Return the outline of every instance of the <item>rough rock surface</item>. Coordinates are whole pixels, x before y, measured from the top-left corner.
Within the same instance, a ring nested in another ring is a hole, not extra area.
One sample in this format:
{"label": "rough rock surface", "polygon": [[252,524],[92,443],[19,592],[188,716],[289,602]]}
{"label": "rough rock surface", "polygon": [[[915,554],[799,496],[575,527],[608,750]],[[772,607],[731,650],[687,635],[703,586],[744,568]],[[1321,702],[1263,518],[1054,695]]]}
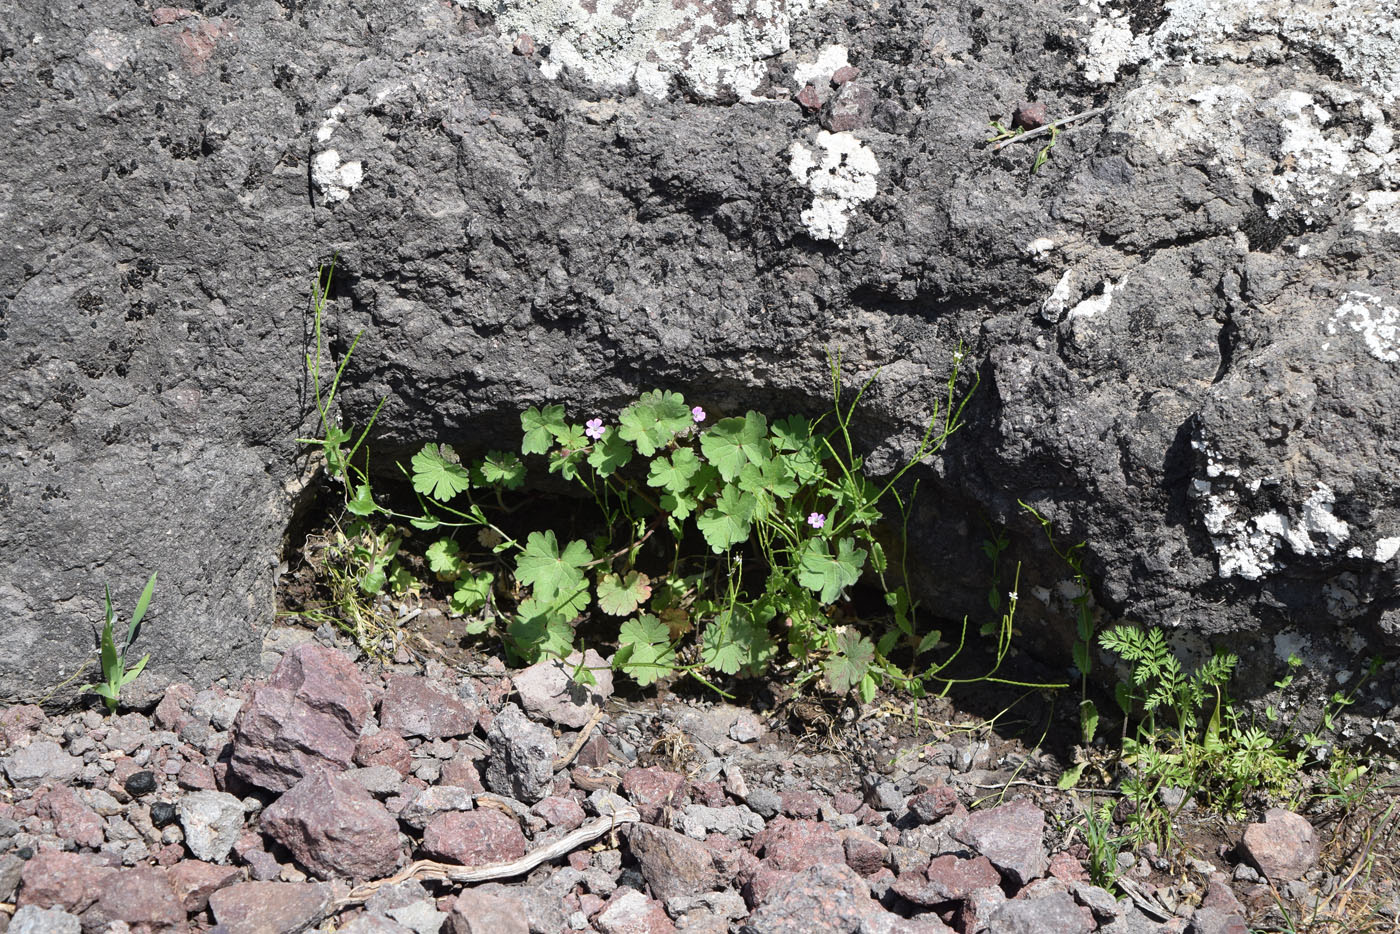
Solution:
{"label": "rough rock surface", "polygon": [[[948,454],[927,469],[912,525],[917,589],[957,617],[986,596],[978,514],[1021,533],[1024,630],[1043,631],[1059,659],[1069,640],[1059,564],[1017,499],[1049,518],[1064,541],[1083,541],[1096,597],[1113,615],[1174,626],[1188,648],[1248,639],[1243,683],[1265,688],[1290,650],[1307,651],[1307,677],[1327,678],[1367,648],[1400,640],[1400,407],[1393,404],[1400,357],[1400,155],[1392,124],[1400,82],[1395,0],[1133,3],[1128,11],[1076,0],[879,4],[776,0],[760,18],[708,14],[709,4],[425,3],[420,0],[204,3],[192,14],[62,0],[17,6],[0,24],[4,242],[0,249],[0,549],[12,563],[0,590],[0,615],[15,622],[0,650],[0,696],[37,697],[72,671],[88,650],[102,579],[125,608],[151,569],[162,572],[148,627],[160,646],[129,696],[153,701],[171,680],[239,677],[256,663],[284,533],[307,474],[294,437],[307,431],[306,295],[318,261],[340,254],[328,324],[333,355],[366,329],[343,381],[344,420],[361,424],[385,396],[371,445],[386,456],[433,439],[481,448],[510,446],[520,405],[565,401],[574,412],[608,412],[650,385],[684,390],[715,413],[822,408],[827,347],[842,347],[851,378],[885,369],[864,400],[856,432],[881,471],[911,451],[960,347],[982,382]],[[1046,166],[1028,176],[1035,145],[985,146],[988,115],[1010,120],[1030,77],[1051,118],[1107,107],[1062,133]]]}
{"label": "rough rock surface", "polygon": [[259,824],[267,834],[285,846],[305,866],[321,878],[348,877],[357,881],[382,877],[392,873],[399,859],[398,826],[393,817],[361,787],[346,779],[321,773],[307,776],[264,810]]}
{"label": "rough rock surface", "polygon": [[[1244,844],[1189,851],[1122,853],[1120,882],[1144,905],[1088,884],[1088,849],[1045,824],[1077,821],[1083,806],[1049,784],[1057,765],[1001,739],[995,755],[961,715],[928,699],[927,728],[908,733],[896,717],[857,717],[848,730],[850,758],[810,749],[774,717],[764,745],[721,740],[739,709],[717,702],[632,703],[594,722],[589,738],[616,770],[565,762],[550,783],[550,794],[532,805],[512,796],[451,784],[444,763],[461,761],[465,770],[517,762],[515,750],[482,742],[486,721],[549,731],[506,702],[509,672],[469,677],[430,661],[423,672],[365,661],[370,683],[411,676],[438,694],[482,697],[481,718],[464,738],[426,739],[412,720],[373,735],[393,734],[415,767],[407,778],[387,764],[337,774],[317,768],[280,796],[230,793],[241,782],[227,767],[228,733],[210,737],[188,726],[223,716],[266,686],[254,683],[226,691],[221,715],[176,684],[162,713],[105,718],[95,711],[42,717],[27,713],[0,718],[0,725],[26,723],[15,743],[54,742],[52,751],[84,763],[64,784],[6,788],[0,804],[0,902],[14,903],[20,931],[150,932],[217,931],[232,934],[408,934],[589,931],[616,934],[843,931],[858,934],[945,934],[949,930],[1056,934],[1079,930],[1233,932],[1272,928],[1281,902],[1296,912],[1348,869],[1330,840],[1323,857],[1303,818],[1271,810],[1265,823],[1242,828]],[[390,882],[403,855],[481,867],[551,845],[590,817],[602,834],[506,881],[465,886],[453,900],[428,877]],[[1369,889],[1385,919],[1400,913],[1394,880],[1375,878]],[[695,747],[677,757],[661,741],[680,723],[698,724]],[[1008,784],[1034,797],[996,806],[984,790]],[[208,769],[216,789],[190,789],[182,779],[192,768]],[[1177,916],[1166,929],[1148,919],[1154,904]],[[730,801],[769,798],[762,813]],[[149,727],[188,720],[179,736]],[[344,878],[373,884],[353,898]],[[1278,886],[1265,886],[1251,861],[1265,867]],[[851,761],[876,762],[875,771],[851,770]],[[622,815],[630,797],[641,821]],[[320,654],[325,671],[341,665]]]}
{"label": "rough rock surface", "polygon": [[235,720],[231,768],[244,782],[273,791],[285,791],[316,770],[343,771],[351,766],[360,730],[370,710],[359,672],[342,653],[308,642],[284,656],[265,685],[258,686]]}

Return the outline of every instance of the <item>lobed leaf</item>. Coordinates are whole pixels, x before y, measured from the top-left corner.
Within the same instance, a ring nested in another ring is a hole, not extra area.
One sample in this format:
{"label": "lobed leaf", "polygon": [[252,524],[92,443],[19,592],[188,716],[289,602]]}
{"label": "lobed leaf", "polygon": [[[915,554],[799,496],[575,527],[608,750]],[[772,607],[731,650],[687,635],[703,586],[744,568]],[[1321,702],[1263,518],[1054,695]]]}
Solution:
{"label": "lobed leaf", "polygon": [[682,395],[674,392],[650,391],[642,394],[637,401],[622,411],[619,416],[619,434],[623,440],[633,442],[638,453],[650,458],[655,452],[669,443],[675,435],[689,428],[694,421]]}
{"label": "lobed leaf", "polygon": [[614,574],[607,574],[598,583],[598,605],[603,612],[616,616],[627,616],[635,612],[640,605],[650,598],[652,592],[649,577],[637,571],[631,571],[624,577]]}
{"label": "lobed leaf", "polygon": [[848,629],[839,634],[836,639],[836,653],[825,662],[823,666],[829,686],[836,694],[845,694],[858,684],[865,678],[875,654],[874,647],[868,639]]}
{"label": "lobed leaf", "polygon": [[479,465],[479,471],[485,483],[513,490],[523,487],[526,476],[526,466],[513,452],[490,451]]}
{"label": "lobed leaf", "polygon": [[761,413],[750,411],[742,418],[729,418],[721,420],[701,436],[700,442],[702,451],[708,461],[715,466],[723,480],[731,482],[737,479],[744,465],[748,463],[760,464],[770,459],[772,455],[771,445],[767,438],[767,421]]}
{"label": "lobed leaf", "polygon": [[825,539],[815,538],[808,541],[801,557],[798,578],[802,585],[818,593],[823,604],[830,604],[836,601],[844,589],[858,580],[867,555],[865,549],[857,549],[853,538],[847,537],[840,540],[837,555],[833,556],[830,552]]}
{"label": "lobed leaf", "polygon": [[753,494],[743,493],[735,484],[727,484],[717,499],[714,506],[703,513],[697,520],[697,525],[715,554],[722,553],[731,547],[747,540],[750,534],[757,502]]}
{"label": "lobed leaf", "polygon": [[543,410],[531,406],[521,413],[521,423],[523,434],[521,454],[543,454],[548,452],[554,440],[566,432],[565,411],[562,405],[546,405]]}
{"label": "lobed leaf", "polygon": [[[562,594],[568,599],[571,592],[577,590],[584,577],[582,568],[591,562],[591,554],[585,542],[578,540],[570,541],[561,554],[554,530],[530,533],[525,547],[517,559],[517,581],[531,586],[534,599],[542,604],[549,604]],[[584,590],[585,605],[588,596]]]}
{"label": "lobed leaf", "polygon": [[599,441],[595,442],[588,456],[588,462],[601,477],[608,477],[631,461],[633,454],[633,448],[621,438],[617,429],[609,427]]}
{"label": "lobed leaf", "polygon": [[638,685],[644,687],[673,672],[676,666],[675,652],[670,642],[668,628],[654,616],[643,615],[622,623],[619,639],[619,651],[613,664],[636,681]]}
{"label": "lobed leaf", "polygon": [[415,490],[445,504],[458,494],[469,488],[470,480],[468,471],[461,466],[459,459],[450,446],[427,444],[412,459],[412,484]]}

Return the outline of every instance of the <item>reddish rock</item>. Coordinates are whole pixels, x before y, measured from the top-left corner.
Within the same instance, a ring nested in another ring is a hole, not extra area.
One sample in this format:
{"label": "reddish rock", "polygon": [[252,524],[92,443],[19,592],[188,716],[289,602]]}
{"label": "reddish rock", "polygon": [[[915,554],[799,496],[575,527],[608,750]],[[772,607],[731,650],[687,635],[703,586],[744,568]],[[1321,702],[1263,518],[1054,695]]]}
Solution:
{"label": "reddish rock", "polygon": [[262,812],[260,824],[263,831],[286,847],[301,865],[323,879],[345,875],[358,881],[389,875],[397,865],[400,856],[397,821],[362,787],[345,778],[317,773],[306,777]]}
{"label": "reddish rock", "polygon": [[859,82],[852,82],[844,85],[824,106],[821,113],[820,122],[823,127],[833,133],[854,131],[869,125],[874,110],[875,96],[872,90]]}
{"label": "reddish rock", "polygon": [[1266,812],[1263,822],[1249,824],[1244,831],[1242,847],[1245,858],[1273,882],[1297,880],[1316,864],[1319,854],[1315,831],[1305,818],[1281,808],[1273,808]]}
{"label": "reddish rock", "polygon": [[1027,130],[1037,129],[1046,125],[1049,121],[1046,104],[1042,102],[1022,102],[1013,113],[1012,122],[1012,127]]}
{"label": "reddish rock", "polygon": [[423,853],[430,858],[472,866],[512,860],[524,855],[526,847],[525,837],[517,822],[500,811],[488,808],[465,812],[450,812],[437,815],[426,826],[423,837]]}
{"label": "reddish rock", "polygon": [[661,904],[632,889],[621,887],[616,891],[607,904],[593,919],[594,926],[602,934],[674,934],[676,928],[665,912]]}
{"label": "reddish rock", "polygon": [[362,767],[387,766],[395,769],[401,776],[407,776],[412,770],[411,750],[406,741],[395,732],[382,729],[376,733],[360,738],[357,743],[353,755],[353,763]]}
{"label": "reddish rock", "polygon": [[522,34],[516,38],[513,48],[514,54],[524,57],[529,57],[534,54],[536,47],[535,43],[532,37],[527,34]]}
{"label": "reddish rock", "polygon": [[850,65],[846,65],[839,68],[832,74],[831,83],[833,87],[839,87],[857,78],[860,74],[859,69]]}
{"label": "reddish rock", "polygon": [[821,96],[814,84],[809,83],[801,89],[795,97],[796,102],[806,111],[810,113],[819,111],[823,103]]}
{"label": "reddish rock", "polygon": [[[590,649],[583,653],[575,652],[565,659],[550,658],[542,660],[516,674],[512,680],[522,708],[535,719],[546,719],[561,726],[579,729],[588,723],[596,711],[604,705],[613,692],[613,675],[607,661]],[[595,684],[581,685],[573,679],[573,673],[582,664],[593,674]]]}
{"label": "reddish rock", "polygon": [[183,860],[171,866],[167,873],[171,886],[187,913],[196,913],[204,910],[212,893],[236,882],[241,878],[242,871],[235,867],[217,865],[197,860]]}
{"label": "reddish rock", "polygon": [[901,875],[891,887],[894,892],[917,905],[933,906],[962,899],[977,889],[998,885],[1001,875],[986,857],[965,860],[949,854],[936,857],[930,863],[925,873]]}
{"label": "reddish rock", "polygon": [[1050,860],[1048,872],[1050,876],[1068,884],[1089,881],[1089,875],[1081,863],[1067,852],[1061,852],[1053,855]]}
{"label": "reddish rock", "polygon": [[631,824],[626,831],[626,839],[630,850],[640,865],[640,871],[654,896],[663,900],[682,895],[695,895],[714,889],[719,882],[713,856],[705,844],[673,831],[647,824]]}
{"label": "reddish rock", "polygon": [[808,820],[795,820],[779,817],[767,825],[750,843],[750,849],[772,868],[790,871],[800,871],[816,865],[845,865],[844,846],[839,836],[828,825]]}
{"label": "reddish rock", "polygon": [[849,792],[838,792],[831,798],[831,805],[838,814],[855,814],[863,806],[863,801],[859,796]]}
{"label": "reddish rock", "polygon": [[452,934],[529,934],[526,907],[520,899],[497,893],[481,892],[471,888],[464,888],[455,901],[446,926]]}
{"label": "reddish rock", "polygon": [[842,832],[846,863],[862,876],[870,876],[882,870],[889,849],[883,844],[873,839],[860,830],[853,829]]}
{"label": "reddish rock", "polygon": [[990,930],[990,916],[1003,904],[1007,901],[1007,897],[999,884],[974,890],[964,898],[952,922],[956,928],[966,934],[981,934]]}
{"label": "reddish rock", "polygon": [[5,745],[13,746],[33,736],[48,719],[40,706],[27,704],[9,706],[0,712],[0,737],[3,737]]}
{"label": "reddish rock", "polygon": [[783,814],[791,818],[800,819],[815,819],[819,816],[823,799],[813,791],[785,791],[780,794],[780,807]]}
{"label": "reddish rock", "polygon": [[727,807],[730,803],[722,785],[715,781],[689,782],[689,790],[690,796],[696,803],[713,808]]}
{"label": "reddish rock", "polygon": [[77,846],[98,849],[104,841],[103,823],[102,818],[81,802],[69,787],[61,786],[49,790],[39,801],[38,815],[49,817],[53,822],[55,834],[61,838],[73,841]]}
{"label": "reddish rock", "polygon": [[331,911],[336,891],[331,885],[270,882],[247,882],[234,884],[214,892],[209,898],[209,907],[217,924],[229,934],[293,934],[314,926]]}
{"label": "reddish rock", "polygon": [[80,917],[95,904],[100,894],[118,872],[93,855],[46,850],[41,850],[25,863],[21,873],[21,884],[16,902],[17,906],[32,905],[41,908],[58,908]]}
{"label": "reddish rock", "polygon": [[370,712],[358,670],[342,653],[308,642],[284,656],[265,685],[255,688],[235,719],[231,771],[252,786],[283,793],[307,775],[317,771],[342,771],[350,766],[359,732]]}
{"label": "reddish rock", "polygon": [[208,766],[198,762],[187,762],[181,768],[177,776],[177,784],[182,788],[189,790],[214,790],[217,786],[214,773]]}
{"label": "reddish rock", "polygon": [[791,875],[783,886],[773,889],[758,905],[747,921],[745,929],[760,934],[804,934],[816,930],[843,932],[946,931],[945,926],[909,921],[890,914],[870,896],[868,886],[854,870],[844,864],[816,865]]}
{"label": "reddish rock", "polygon": [[595,733],[585,743],[575,760],[577,764],[591,768],[603,768],[611,762],[611,751],[609,742],[605,736]]}
{"label": "reddish rock", "polygon": [[717,871],[721,878],[730,879],[745,877],[754,871],[759,864],[759,859],[739,842],[725,834],[714,832],[705,837],[704,845],[711,854]]}
{"label": "reddish rock", "polygon": [[394,731],[404,736],[416,736],[431,740],[469,735],[475,728],[478,710],[469,707],[460,700],[437,689],[426,678],[410,675],[394,675],[389,681],[379,707],[379,720],[382,729]]}
{"label": "reddish rock", "polygon": [[186,684],[176,684],[169,687],[153,712],[155,722],[163,729],[178,732],[189,718],[186,711],[195,695],[193,688]]}
{"label": "reddish rock", "polygon": [[741,894],[751,909],[765,902],[775,893],[784,889],[796,873],[792,871],[776,869],[764,863],[760,863],[742,876]]}
{"label": "reddish rock", "polygon": [[440,782],[467,789],[473,794],[479,794],[485,791],[480,772],[475,761],[462,750],[454,758],[444,763],[440,775]]}
{"label": "reddish rock", "polygon": [[933,823],[957,811],[959,807],[959,802],[955,792],[949,787],[940,785],[933,787],[910,798],[907,803],[910,812],[922,823]]}
{"label": "reddish rock", "polygon": [[554,795],[544,798],[532,807],[531,811],[544,819],[552,826],[570,831],[582,825],[586,819],[586,815],[581,805],[572,798]]}
{"label": "reddish rock", "polygon": [[1020,799],[986,810],[973,811],[951,834],[953,839],[972,847],[975,851],[988,858],[1011,884],[1020,887],[1041,876],[1046,869],[1047,858],[1043,848],[1044,811],[1027,801]]}
{"label": "reddish rock", "polygon": [[1195,911],[1186,930],[1186,934],[1250,934],[1250,927],[1241,915],[1216,908],[1202,906]]}
{"label": "reddish rock", "polygon": [[650,823],[664,822],[664,817],[668,811],[684,805],[685,776],[656,767],[630,769],[622,775],[622,789],[638,811],[643,821]]}
{"label": "reddish rock", "polygon": [[186,911],[164,868],[140,866],[119,871],[103,888],[96,904],[84,917],[84,926],[113,928],[117,922],[124,922],[131,934],[183,934],[188,931]]}
{"label": "reddish rock", "polygon": [[187,931],[186,914],[164,869],[147,866],[118,870],[103,865],[98,859],[77,854],[42,850],[26,863],[22,872],[17,906],[33,905],[40,908],[58,908],[81,918],[85,930],[98,931],[109,929],[115,922],[124,922],[133,934],[182,934]]}

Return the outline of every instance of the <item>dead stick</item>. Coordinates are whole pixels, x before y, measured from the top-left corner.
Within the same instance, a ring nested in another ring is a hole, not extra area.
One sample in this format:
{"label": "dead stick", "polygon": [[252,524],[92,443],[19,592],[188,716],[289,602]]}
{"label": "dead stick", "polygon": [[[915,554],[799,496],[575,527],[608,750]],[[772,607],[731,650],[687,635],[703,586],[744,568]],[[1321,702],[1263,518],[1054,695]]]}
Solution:
{"label": "dead stick", "polygon": [[543,863],[565,855],[582,845],[605,835],[623,824],[641,821],[639,813],[633,807],[621,807],[611,815],[595,819],[556,841],[538,848],[516,860],[473,867],[420,859],[393,876],[358,886],[336,904],[336,911],[362,904],[381,888],[412,879],[435,881],[448,881],[465,884],[518,876],[527,873]]}
{"label": "dead stick", "polygon": [[568,751],[562,756],[554,760],[553,771],[558,772],[567,767],[580,752],[593,731],[605,715],[601,707],[596,709],[592,716]]}
{"label": "dead stick", "polygon": [[1095,117],[1105,112],[1108,108],[1094,108],[1045,125],[1041,127],[1018,134],[993,146],[991,151],[996,152],[1009,145],[1049,133],[1053,130],[1074,122]]}

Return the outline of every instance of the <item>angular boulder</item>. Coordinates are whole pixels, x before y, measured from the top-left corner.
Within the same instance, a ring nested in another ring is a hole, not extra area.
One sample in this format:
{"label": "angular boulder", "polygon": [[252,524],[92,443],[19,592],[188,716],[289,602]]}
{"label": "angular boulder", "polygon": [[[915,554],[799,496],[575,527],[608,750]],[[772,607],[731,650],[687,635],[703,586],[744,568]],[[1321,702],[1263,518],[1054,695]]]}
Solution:
{"label": "angular boulder", "polygon": [[256,686],[234,722],[231,771],[246,783],[275,792],[285,792],[307,775],[319,770],[343,771],[352,765],[359,732],[370,712],[362,680],[353,663],[341,653],[310,642],[297,647],[282,658],[265,684]]}

